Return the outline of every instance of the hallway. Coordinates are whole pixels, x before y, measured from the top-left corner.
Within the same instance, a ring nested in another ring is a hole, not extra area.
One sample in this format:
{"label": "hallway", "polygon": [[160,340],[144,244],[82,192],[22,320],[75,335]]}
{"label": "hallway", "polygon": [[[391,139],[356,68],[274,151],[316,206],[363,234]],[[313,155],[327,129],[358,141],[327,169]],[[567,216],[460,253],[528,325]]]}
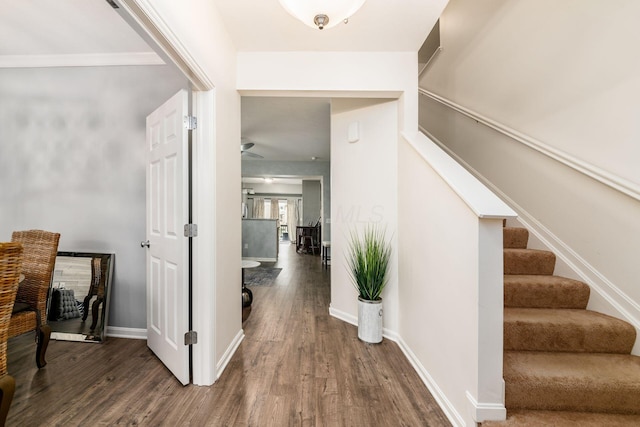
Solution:
{"label": "hallway", "polygon": [[283,268],[272,286],[251,286],[254,296],[251,316],[244,324],[245,338],[220,379],[212,387],[180,386],[146,347],[145,341],[109,338],[103,345],[52,341],[47,355],[49,364],[38,372],[32,359],[33,343],[31,334],[9,340],[9,372],[16,378],[17,388],[7,425],[100,425],[289,426],[313,425],[336,426],[445,426],[451,425],[396,344],[386,339],[376,346],[358,341],[356,327],[329,316],[330,272],[322,267],[318,256],[296,254],[294,245],[283,244],[278,262],[265,264]]}

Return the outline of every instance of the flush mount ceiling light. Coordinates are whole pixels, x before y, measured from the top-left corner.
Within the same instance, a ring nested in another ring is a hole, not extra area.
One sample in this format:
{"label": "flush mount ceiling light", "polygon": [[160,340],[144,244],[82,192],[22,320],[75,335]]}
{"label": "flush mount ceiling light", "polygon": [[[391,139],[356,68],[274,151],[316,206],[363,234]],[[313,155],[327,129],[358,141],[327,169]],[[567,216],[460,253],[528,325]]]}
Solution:
{"label": "flush mount ceiling light", "polygon": [[363,5],[366,0],[308,0],[304,1],[298,0],[279,0],[283,8],[289,13],[310,27],[319,29],[330,28],[344,21],[345,22]]}

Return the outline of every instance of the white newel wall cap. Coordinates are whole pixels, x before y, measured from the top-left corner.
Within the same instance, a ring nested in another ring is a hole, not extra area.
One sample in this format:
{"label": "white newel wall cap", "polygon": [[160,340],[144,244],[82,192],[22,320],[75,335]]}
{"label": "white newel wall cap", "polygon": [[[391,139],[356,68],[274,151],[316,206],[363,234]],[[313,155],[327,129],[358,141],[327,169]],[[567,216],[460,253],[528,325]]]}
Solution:
{"label": "white newel wall cap", "polygon": [[412,147],[452,189],[479,218],[517,218],[516,212],[507,205],[476,178],[453,159],[425,135],[420,132],[402,132],[402,136]]}

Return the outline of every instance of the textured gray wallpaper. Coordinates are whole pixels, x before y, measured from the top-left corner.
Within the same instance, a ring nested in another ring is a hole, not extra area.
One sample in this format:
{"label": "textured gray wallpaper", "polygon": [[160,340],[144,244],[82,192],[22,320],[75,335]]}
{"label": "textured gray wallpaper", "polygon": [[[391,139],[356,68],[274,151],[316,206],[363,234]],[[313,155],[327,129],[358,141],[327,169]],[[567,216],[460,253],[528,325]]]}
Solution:
{"label": "textured gray wallpaper", "polygon": [[0,241],[10,240],[12,230],[40,228],[61,233],[60,250],[110,252],[116,253],[114,284],[109,322],[111,327],[146,328],[145,277],[145,253],[138,243],[145,238],[145,120],[147,115],[180,89],[187,87],[187,80],[169,66],[131,66],[24,69],[0,69]]}

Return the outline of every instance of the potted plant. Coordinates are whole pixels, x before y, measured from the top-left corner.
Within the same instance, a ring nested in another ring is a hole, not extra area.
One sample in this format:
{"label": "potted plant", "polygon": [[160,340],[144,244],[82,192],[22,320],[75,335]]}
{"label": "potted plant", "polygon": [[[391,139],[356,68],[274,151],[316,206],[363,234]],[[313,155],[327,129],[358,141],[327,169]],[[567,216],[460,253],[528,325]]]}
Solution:
{"label": "potted plant", "polygon": [[358,294],[358,338],[368,343],[378,343],[382,341],[382,303],[381,294],[388,280],[388,273],[391,250],[391,244],[385,240],[385,231],[373,226],[367,226],[360,237],[357,232],[352,231],[348,249],[347,261],[351,277]]}

